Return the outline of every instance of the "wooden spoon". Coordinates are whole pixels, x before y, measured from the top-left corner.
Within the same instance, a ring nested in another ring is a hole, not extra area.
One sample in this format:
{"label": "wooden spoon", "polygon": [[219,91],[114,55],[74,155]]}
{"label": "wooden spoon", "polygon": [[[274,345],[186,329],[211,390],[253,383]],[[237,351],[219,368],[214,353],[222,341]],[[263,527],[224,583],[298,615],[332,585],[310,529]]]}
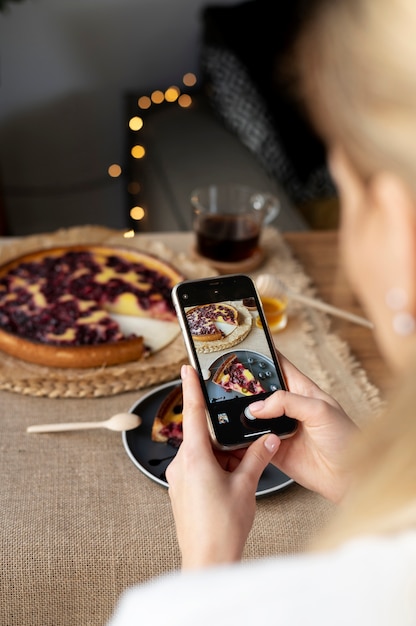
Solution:
{"label": "wooden spoon", "polygon": [[374,327],[373,323],[365,318],[339,308],[317,299],[303,295],[290,289],[284,282],[274,275],[266,274],[260,274],[256,280],[256,285],[258,289],[260,296],[276,297],[280,294],[284,294],[289,298],[332,315],[342,318],[354,323],[373,329]]}
{"label": "wooden spoon", "polygon": [[104,421],[90,422],[81,422],[65,423],[51,424],[35,425],[27,427],[27,432],[32,433],[39,433],[65,431],[86,429],[99,428],[106,428],[113,431],[125,431],[133,429],[139,426],[142,422],[141,417],[133,413],[119,413]]}

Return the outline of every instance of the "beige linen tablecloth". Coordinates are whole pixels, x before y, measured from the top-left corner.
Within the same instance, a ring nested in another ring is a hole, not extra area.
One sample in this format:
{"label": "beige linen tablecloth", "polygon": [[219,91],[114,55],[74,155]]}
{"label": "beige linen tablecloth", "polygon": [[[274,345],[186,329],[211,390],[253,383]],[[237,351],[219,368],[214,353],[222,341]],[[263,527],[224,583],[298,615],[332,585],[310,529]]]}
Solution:
{"label": "beige linen tablecloth", "polygon": [[[101,420],[118,412],[127,410],[147,389],[91,398],[59,398],[41,397],[0,390],[1,466],[0,504],[1,548],[0,577],[0,624],[7,626],[103,625],[110,615],[121,590],[178,567],[179,555],[167,490],[144,476],[125,454],[120,434],[102,430],[40,435],[30,435],[25,432],[27,425],[55,421]],[[347,347],[329,332],[329,322],[321,313],[292,307],[288,329],[275,337],[278,347],[321,385],[333,393],[358,421],[379,404],[378,391],[368,384],[365,374],[351,358]],[[287,489],[258,500],[257,516],[246,547],[245,558],[250,559],[277,554],[289,554],[301,550],[316,530],[322,527],[331,511],[331,505],[296,484]],[[264,244],[268,251],[267,270],[290,273],[293,288],[311,290],[307,275],[294,261],[278,233],[268,231]],[[159,237],[173,250],[186,252],[191,246],[190,234],[170,234]]]}

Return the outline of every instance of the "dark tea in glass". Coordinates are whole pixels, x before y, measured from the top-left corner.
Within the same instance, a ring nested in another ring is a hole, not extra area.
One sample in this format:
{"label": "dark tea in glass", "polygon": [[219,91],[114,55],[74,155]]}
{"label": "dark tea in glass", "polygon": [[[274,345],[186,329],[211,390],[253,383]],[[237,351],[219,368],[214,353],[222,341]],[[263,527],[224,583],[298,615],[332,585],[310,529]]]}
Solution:
{"label": "dark tea in glass", "polygon": [[217,185],[214,184],[194,190],[190,198],[193,214],[193,227],[196,239],[197,252],[203,257],[217,262],[235,264],[253,258],[259,250],[259,241],[263,226],[269,224],[278,214],[280,205],[277,197],[269,193],[256,190],[242,185],[229,183]]}
{"label": "dark tea in glass", "polygon": [[196,232],[197,246],[199,253],[203,256],[214,260],[233,263],[244,260],[252,256],[258,249],[259,238],[261,225],[248,215],[207,215],[200,219]]}

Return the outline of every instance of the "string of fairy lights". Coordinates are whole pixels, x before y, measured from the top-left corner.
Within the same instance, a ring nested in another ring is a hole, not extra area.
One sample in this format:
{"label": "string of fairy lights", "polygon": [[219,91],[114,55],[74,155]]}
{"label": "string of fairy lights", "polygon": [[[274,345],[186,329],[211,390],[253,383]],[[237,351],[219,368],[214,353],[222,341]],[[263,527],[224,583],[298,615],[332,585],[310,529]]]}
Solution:
{"label": "string of fairy lights", "polygon": [[[143,95],[137,98],[137,103],[138,113],[130,117],[128,121],[128,127],[133,133],[137,133],[137,142],[135,141],[130,151],[131,156],[135,159],[144,159],[146,156],[146,147],[140,137],[140,131],[142,131],[146,123],[144,113],[153,106],[157,106],[165,103],[175,105],[185,109],[192,105],[192,97],[186,90],[195,86],[197,82],[197,78],[194,73],[188,72],[182,78],[182,87],[174,85],[168,87],[165,91],[159,90],[155,90],[149,95]],[[136,203],[132,202],[129,212],[130,217],[133,221],[138,223],[146,217],[146,208]],[[130,196],[133,200],[139,193],[141,188],[140,181],[136,180],[132,180],[128,182],[127,190]],[[114,163],[108,167],[108,175],[112,178],[117,178],[123,175],[123,169],[120,164]],[[135,236],[135,229],[127,231],[124,235],[126,238]]]}

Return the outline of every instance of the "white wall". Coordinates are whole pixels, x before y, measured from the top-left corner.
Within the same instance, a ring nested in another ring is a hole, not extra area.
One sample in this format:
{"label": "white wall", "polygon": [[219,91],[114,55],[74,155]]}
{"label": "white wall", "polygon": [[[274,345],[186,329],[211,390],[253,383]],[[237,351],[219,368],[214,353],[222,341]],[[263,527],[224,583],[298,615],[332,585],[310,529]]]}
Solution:
{"label": "white wall", "polygon": [[144,93],[178,83],[185,72],[198,70],[198,53],[201,7],[210,4],[236,4],[233,0],[79,0],[25,0],[10,6],[0,17],[1,72],[0,95],[0,173],[12,233],[39,232],[49,227],[51,211],[58,215],[61,226],[84,222],[93,209],[99,221],[118,228],[124,225],[124,191],[122,181],[107,177],[108,164],[123,161],[125,118],[123,111],[123,93],[130,91]]}

